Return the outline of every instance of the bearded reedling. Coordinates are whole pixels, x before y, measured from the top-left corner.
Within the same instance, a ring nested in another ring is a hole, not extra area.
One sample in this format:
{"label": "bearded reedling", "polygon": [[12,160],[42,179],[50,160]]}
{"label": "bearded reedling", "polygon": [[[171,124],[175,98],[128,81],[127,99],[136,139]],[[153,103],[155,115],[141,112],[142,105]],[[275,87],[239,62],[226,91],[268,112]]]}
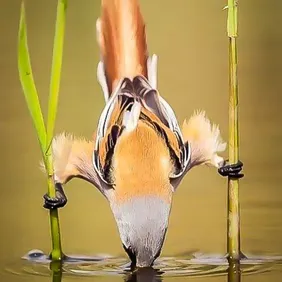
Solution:
{"label": "bearded reedling", "polygon": [[56,187],[57,191],[56,198],[49,198],[46,194],[44,207],[50,209],[63,207],[67,201],[62,186],[75,176],[81,178],[95,185],[108,201],[116,221],[122,243],[134,267],[150,267],[160,254],[167,229],[171,207],[172,196],[182,179],[191,168],[204,164],[215,166],[221,175],[237,178],[241,177],[242,163],[228,165],[217,153],[225,150],[226,145],[221,138],[219,128],[211,123],[206,117],[204,112],[195,113],[181,128],[171,107],[157,91],[157,55],[148,57],[144,24],[137,0],[102,0],[102,15],[97,21],[97,39],[101,54],[101,60],[98,65],[97,74],[106,102],[104,109],[101,114],[93,140],[79,139],[67,134],[58,135],[52,143]]}

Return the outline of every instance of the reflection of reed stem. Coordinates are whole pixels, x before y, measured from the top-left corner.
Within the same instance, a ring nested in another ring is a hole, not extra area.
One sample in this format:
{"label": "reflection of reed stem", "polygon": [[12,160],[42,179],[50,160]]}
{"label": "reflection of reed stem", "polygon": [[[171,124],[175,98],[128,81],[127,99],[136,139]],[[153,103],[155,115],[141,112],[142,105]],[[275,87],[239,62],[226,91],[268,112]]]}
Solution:
{"label": "reflection of reed stem", "polygon": [[161,276],[159,276],[163,273],[158,270],[153,268],[148,267],[150,268],[144,268],[136,269],[132,272],[127,275],[125,275],[124,280],[126,282],[160,282],[163,280]]}
{"label": "reflection of reed stem", "polygon": [[228,282],[240,282],[241,280],[241,274],[240,263],[238,262],[230,261],[228,271]]}
{"label": "reflection of reed stem", "polygon": [[61,282],[62,280],[62,263],[59,261],[54,261],[50,263],[50,268],[52,272],[52,282]]}
{"label": "reflection of reed stem", "polygon": [[[228,13],[227,28],[229,40],[229,163],[237,163],[239,159],[239,148],[238,125],[238,89],[237,66],[237,44],[236,40],[237,36],[237,0],[228,0]],[[239,180],[230,178],[228,180],[228,251],[229,259],[236,260],[240,260],[240,225],[239,202]]]}

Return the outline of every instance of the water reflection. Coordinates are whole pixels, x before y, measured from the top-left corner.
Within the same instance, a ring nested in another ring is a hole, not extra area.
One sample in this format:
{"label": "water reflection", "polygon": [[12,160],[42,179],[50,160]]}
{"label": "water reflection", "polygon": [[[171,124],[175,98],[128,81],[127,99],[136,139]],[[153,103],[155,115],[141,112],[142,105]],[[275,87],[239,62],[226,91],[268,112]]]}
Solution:
{"label": "water reflection", "polygon": [[229,263],[228,272],[228,277],[227,281],[230,282],[240,282],[241,280],[241,273],[240,262],[234,262],[230,261]]}
{"label": "water reflection", "polygon": [[[124,281],[127,282],[156,282],[163,281],[162,276],[163,273],[164,275],[164,272],[162,272],[158,269],[150,268],[146,268],[144,269],[139,269],[130,274],[125,276]],[[241,272],[240,263],[236,262],[229,262],[229,266],[227,272],[227,281],[230,282],[240,282],[241,280]]]}
{"label": "water reflection", "polygon": [[158,282],[162,281],[162,279],[161,275],[164,273],[160,271],[160,270],[152,268],[144,268],[142,269],[138,269],[131,273],[127,275],[125,275],[124,281],[127,282]]}
{"label": "water reflection", "polygon": [[[151,268],[144,268],[140,269],[136,269],[135,271],[129,272],[124,275],[124,282],[158,282],[163,281],[162,277],[163,276],[161,275],[166,274],[159,269]],[[229,262],[229,266],[227,270],[227,282],[241,282],[241,272],[242,274],[240,262]],[[63,277],[63,264],[59,262],[51,262],[49,266],[51,271],[51,274],[52,282],[61,282]]]}
{"label": "water reflection", "polygon": [[[137,269],[133,271],[131,271],[124,275],[124,281],[127,282],[158,282],[162,281],[162,277],[160,276],[164,273],[159,270],[160,269],[148,268],[144,268],[140,269]],[[52,282],[61,282],[63,277],[63,263],[59,262],[51,262],[49,266],[51,271]]]}
{"label": "water reflection", "polygon": [[107,255],[86,256],[80,255],[67,255],[62,265],[50,262],[49,256],[38,250],[33,250],[23,257],[20,265],[11,265],[6,269],[11,273],[21,275],[28,274],[49,276],[51,270],[53,278],[57,280],[61,279],[59,276],[61,270],[66,277],[74,276],[81,277],[113,276],[119,277],[125,281],[160,281],[166,277],[195,277],[228,276],[228,281],[240,281],[240,274],[257,274],[267,272],[278,267],[281,272],[282,256],[258,256],[250,255],[241,259],[239,264],[228,260],[227,257],[217,254],[192,253],[186,256],[168,257],[162,257],[156,261],[154,268],[139,269],[132,271],[127,258],[123,257],[115,257]]}
{"label": "water reflection", "polygon": [[63,267],[62,269],[63,263],[61,262],[51,262],[50,265],[50,269],[52,273],[52,282],[61,282],[62,280]]}
{"label": "water reflection", "polygon": [[139,269],[132,271],[127,258],[123,257],[118,257],[97,255],[92,257],[80,255],[68,255],[62,263],[51,262],[49,256],[38,250],[34,250],[23,257],[23,259],[12,263],[5,267],[5,272],[22,277],[31,276],[45,277],[53,282],[69,281],[74,278],[80,280],[90,277],[94,279],[98,279],[98,277],[104,277],[106,281],[112,281],[111,278],[115,278],[119,281],[149,281],[167,281],[168,278],[180,278],[184,279],[195,278],[211,278],[220,277],[221,281],[234,282],[241,282],[241,275],[251,275],[256,277],[262,273],[276,272],[281,274],[282,268],[282,256],[252,256],[248,254],[246,258],[243,258],[237,263],[230,261],[224,256],[217,254],[194,253],[193,256],[189,255],[180,257],[162,257],[157,260],[153,268],[149,268]]}

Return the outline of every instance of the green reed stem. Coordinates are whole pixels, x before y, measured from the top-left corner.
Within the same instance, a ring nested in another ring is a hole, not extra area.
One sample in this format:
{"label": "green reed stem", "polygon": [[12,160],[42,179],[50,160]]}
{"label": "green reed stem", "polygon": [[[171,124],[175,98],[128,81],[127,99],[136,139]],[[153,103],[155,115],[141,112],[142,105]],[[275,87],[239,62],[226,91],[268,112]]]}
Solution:
{"label": "green reed stem", "polygon": [[[61,71],[63,52],[63,45],[65,29],[65,21],[67,5],[67,0],[58,0],[57,11],[55,34],[54,40],[52,65],[50,85],[47,126],[46,143],[47,147],[45,152],[46,160],[46,167],[48,174],[48,193],[50,197],[55,197],[55,191],[53,175],[54,175],[53,166],[52,154],[51,149],[51,144],[53,137],[56,117],[58,101],[60,83]],[[58,209],[50,210],[50,220],[52,239],[52,251],[51,255],[53,260],[61,260],[63,255],[62,251],[60,235],[60,229],[59,222],[58,211]]]}
{"label": "green reed stem", "polygon": [[[237,65],[237,44],[236,40],[237,36],[237,10],[238,1],[234,0],[228,0],[228,10],[227,29],[229,40],[229,163],[237,163],[239,159],[239,143],[238,120],[238,88]],[[239,179],[228,178],[228,183],[228,255],[230,260],[240,260],[240,224],[239,201]]]}
{"label": "green reed stem", "polygon": [[[24,94],[37,134],[39,141],[40,147],[48,178],[48,193],[50,197],[55,197],[54,173],[53,168],[53,163],[51,151],[51,143],[53,138],[56,115],[57,109],[59,90],[61,68],[63,51],[63,44],[65,25],[65,19],[67,3],[67,0],[58,0],[56,26],[54,41],[52,68],[50,87],[47,127],[47,132],[46,130],[38,95],[33,77],[28,48],[26,26],[24,1],[22,2],[21,9],[18,44],[18,66],[20,79]],[[50,211],[50,219],[52,243],[52,248],[51,257],[53,261],[59,261],[62,259],[63,255],[61,244],[60,228],[59,223],[58,211],[56,209]]]}

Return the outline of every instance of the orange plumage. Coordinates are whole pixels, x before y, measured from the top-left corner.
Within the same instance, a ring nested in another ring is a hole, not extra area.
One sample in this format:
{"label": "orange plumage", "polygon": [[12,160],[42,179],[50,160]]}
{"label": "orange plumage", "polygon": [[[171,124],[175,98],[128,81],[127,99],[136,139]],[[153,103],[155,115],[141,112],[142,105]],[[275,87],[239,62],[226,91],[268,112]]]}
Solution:
{"label": "orange plumage", "polygon": [[166,144],[162,138],[156,134],[155,130],[147,125],[143,122],[139,122],[137,129],[120,137],[116,146],[113,162],[116,190],[116,197],[118,201],[125,201],[132,197],[144,195],[155,195],[160,197],[167,201],[170,201],[172,192],[168,176],[172,170],[172,164],[170,161],[169,151]]}

